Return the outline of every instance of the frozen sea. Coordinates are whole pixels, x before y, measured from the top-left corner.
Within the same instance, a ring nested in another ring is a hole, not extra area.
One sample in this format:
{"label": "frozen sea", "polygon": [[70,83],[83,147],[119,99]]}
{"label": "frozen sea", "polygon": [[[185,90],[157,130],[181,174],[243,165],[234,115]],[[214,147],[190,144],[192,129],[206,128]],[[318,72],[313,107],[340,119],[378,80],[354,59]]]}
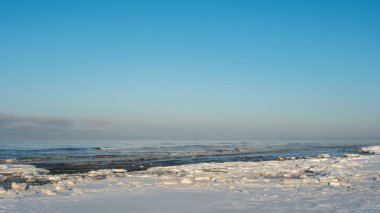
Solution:
{"label": "frozen sea", "polygon": [[154,140],[146,141],[133,141],[129,140],[123,141],[55,141],[0,141],[0,162],[6,163],[29,164],[49,170],[53,174],[78,173],[102,169],[126,169],[129,171],[145,170],[151,167],[189,164],[211,162],[256,161],[274,160],[281,157],[286,158],[297,158],[314,157],[320,154],[325,153],[335,156],[340,156],[346,153],[357,153],[360,147],[372,145],[379,141],[363,140],[336,141],[322,140],[305,141],[299,140],[265,140],[217,141],[193,141],[189,140],[173,141]]}

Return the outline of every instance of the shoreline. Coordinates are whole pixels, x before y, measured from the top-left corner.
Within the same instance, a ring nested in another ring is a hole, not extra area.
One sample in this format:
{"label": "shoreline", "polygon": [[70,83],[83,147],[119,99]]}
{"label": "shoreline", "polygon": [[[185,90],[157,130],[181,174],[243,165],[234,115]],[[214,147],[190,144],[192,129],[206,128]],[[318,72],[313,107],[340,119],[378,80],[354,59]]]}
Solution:
{"label": "shoreline", "polygon": [[[156,146],[128,147],[116,147],[98,152],[98,148],[73,147],[44,149],[38,148],[29,150],[15,149],[8,149],[0,150],[0,163],[11,164],[15,164],[32,165],[38,168],[49,170],[49,174],[76,174],[89,172],[94,170],[115,169],[125,169],[131,172],[145,170],[153,167],[166,166],[173,166],[198,163],[231,162],[243,161],[254,162],[276,160],[302,159],[316,157],[322,154],[328,154],[335,157],[342,156],[347,153],[358,154],[358,150],[366,145],[348,145],[348,144],[337,146],[298,144],[286,143],[288,144],[259,146],[250,144],[198,145],[200,144],[172,146],[160,151]],[[138,149],[140,151],[129,151]]]}
{"label": "shoreline", "polygon": [[[363,147],[361,151],[369,154],[363,155],[349,154],[344,157],[332,157],[328,155],[322,155],[316,158],[287,160],[281,161],[204,163],[164,167],[155,167],[144,171],[130,172],[123,170],[101,170],[89,172],[85,174],[67,175],[48,175],[45,170],[24,166],[4,169],[4,164],[0,169],[1,175],[18,171],[19,176],[34,178],[41,181],[49,179],[50,183],[42,185],[30,185],[23,183],[11,183],[8,190],[0,189],[0,212],[33,212],[25,206],[38,207],[41,212],[48,212],[53,208],[61,206],[58,212],[67,212],[74,211],[104,199],[109,201],[94,211],[104,212],[106,207],[111,211],[122,212],[126,209],[135,212],[164,212],[173,208],[179,208],[179,212],[204,212],[205,206],[211,206],[211,212],[236,211],[249,212],[257,208],[266,211],[301,211],[303,207],[314,211],[356,211],[379,212],[380,206],[377,202],[380,198],[380,146]],[[141,199],[154,199],[162,201],[156,205],[146,203],[142,206],[135,206],[142,203]],[[182,208],[190,203],[199,206],[192,209]],[[123,210],[114,209],[113,205],[122,206]],[[178,199],[175,204],[169,198]]]}

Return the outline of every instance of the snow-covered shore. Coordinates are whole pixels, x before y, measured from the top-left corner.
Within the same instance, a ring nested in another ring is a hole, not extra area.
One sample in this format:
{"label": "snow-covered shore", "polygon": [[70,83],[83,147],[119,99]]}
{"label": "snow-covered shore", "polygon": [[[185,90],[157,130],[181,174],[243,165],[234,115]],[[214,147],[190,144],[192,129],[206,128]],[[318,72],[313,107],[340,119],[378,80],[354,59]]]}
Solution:
{"label": "snow-covered shore", "polygon": [[371,155],[357,155],[349,154],[344,157],[331,157],[327,155],[322,155],[317,158],[255,162],[205,163],[166,167],[156,167],[143,171],[130,173],[123,170],[99,170],[81,174],[69,175],[49,175],[48,171],[28,165],[0,165],[0,176],[3,188],[0,188],[0,212],[162,212],[229,212],[233,211],[242,212],[264,211],[271,212],[304,212],[305,210],[313,212],[380,212],[380,163],[379,146],[363,147],[362,152]]}

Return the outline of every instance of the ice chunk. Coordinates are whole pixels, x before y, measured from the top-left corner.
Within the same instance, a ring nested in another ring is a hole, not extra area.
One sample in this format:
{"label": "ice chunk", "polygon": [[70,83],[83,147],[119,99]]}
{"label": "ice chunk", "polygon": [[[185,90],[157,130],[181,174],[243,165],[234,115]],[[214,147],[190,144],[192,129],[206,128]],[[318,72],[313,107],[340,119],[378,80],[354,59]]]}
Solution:
{"label": "ice chunk", "polygon": [[380,154],[380,146],[368,146],[370,147],[365,147],[361,148],[361,152],[365,153],[374,154]]}
{"label": "ice chunk", "polygon": [[182,184],[191,184],[194,182],[189,178],[183,178],[181,181]]}
{"label": "ice chunk", "polygon": [[11,187],[13,190],[25,190],[27,186],[27,184],[25,183],[20,183],[12,182]]}

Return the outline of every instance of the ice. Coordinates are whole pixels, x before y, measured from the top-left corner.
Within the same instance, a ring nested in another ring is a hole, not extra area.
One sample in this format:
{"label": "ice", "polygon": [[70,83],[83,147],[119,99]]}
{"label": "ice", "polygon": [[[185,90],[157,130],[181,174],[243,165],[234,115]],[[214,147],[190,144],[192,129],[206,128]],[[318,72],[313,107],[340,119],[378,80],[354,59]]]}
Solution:
{"label": "ice", "polygon": [[[334,212],[338,210],[345,212],[379,212],[380,188],[380,155],[346,155],[342,157],[335,157],[324,155],[315,158],[256,162],[203,163],[164,167],[155,167],[144,171],[130,172],[118,169],[100,170],[77,174],[50,175],[47,171],[28,165],[0,165],[0,172],[2,184],[0,190],[0,205],[9,212],[30,212],[33,208],[39,212],[51,212],[58,208],[60,212],[77,212],[83,210],[94,212],[175,212],[207,212],[244,212],[260,211],[281,212],[302,212],[306,209],[313,212]],[[361,149],[367,153],[375,153],[377,148],[369,147]]]}
{"label": "ice", "polygon": [[360,150],[364,153],[375,154],[380,154],[380,146],[370,146],[368,147],[364,147]]}

